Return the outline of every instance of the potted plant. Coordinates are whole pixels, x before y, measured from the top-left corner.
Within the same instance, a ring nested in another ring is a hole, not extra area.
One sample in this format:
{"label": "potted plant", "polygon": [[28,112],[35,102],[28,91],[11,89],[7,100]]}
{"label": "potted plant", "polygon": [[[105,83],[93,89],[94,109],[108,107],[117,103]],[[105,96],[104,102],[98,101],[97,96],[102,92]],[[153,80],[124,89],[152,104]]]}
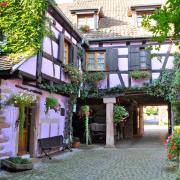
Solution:
{"label": "potted plant", "polygon": [[30,92],[18,92],[20,93],[13,94],[9,100],[8,100],[7,104],[12,104],[17,107],[19,108],[19,118],[18,122],[20,131],[20,133],[22,136],[24,131],[25,115],[25,108],[27,107],[31,107],[35,105],[37,101],[36,96],[33,96],[35,95],[28,93]]}
{"label": "potted plant", "polygon": [[122,106],[118,105],[115,105],[113,109],[113,121],[116,125],[117,124],[121,122],[126,118],[130,115],[129,114],[127,110]]}
{"label": "potted plant", "polygon": [[145,80],[150,78],[150,72],[148,71],[142,70],[144,71],[132,71],[130,74],[130,76],[133,78],[131,79],[138,80]]}
{"label": "potted plant", "polygon": [[73,140],[72,147],[75,148],[80,148],[80,139],[78,137],[74,137]]}
{"label": "potted plant", "polygon": [[46,98],[45,107],[46,105],[45,113],[48,113],[49,109],[53,109],[57,112],[58,111],[60,106],[57,99],[51,96],[47,97]]}
{"label": "potted plant", "polygon": [[90,27],[87,25],[82,26],[80,27],[80,31],[84,32],[85,33],[89,33],[90,31]]}
{"label": "potted plant", "polygon": [[83,105],[85,106],[81,106],[81,111],[82,115],[85,115],[85,126],[86,140],[86,144],[87,146],[90,140],[91,143],[91,140],[89,130],[89,122],[90,108],[88,105]]}
{"label": "potted plant", "polygon": [[19,157],[10,157],[10,158],[2,160],[2,167],[4,167],[8,169],[6,170],[13,171],[22,171],[29,170],[33,169],[33,164],[31,160]]}

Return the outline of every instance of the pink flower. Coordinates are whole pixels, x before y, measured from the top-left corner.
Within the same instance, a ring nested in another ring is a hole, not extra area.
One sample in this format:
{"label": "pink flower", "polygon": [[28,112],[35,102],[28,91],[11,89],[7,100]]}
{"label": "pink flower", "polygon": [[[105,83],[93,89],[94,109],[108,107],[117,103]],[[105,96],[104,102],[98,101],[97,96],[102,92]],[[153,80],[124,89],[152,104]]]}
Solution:
{"label": "pink flower", "polygon": [[168,145],[169,141],[169,139],[166,139],[164,143],[166,145]]}

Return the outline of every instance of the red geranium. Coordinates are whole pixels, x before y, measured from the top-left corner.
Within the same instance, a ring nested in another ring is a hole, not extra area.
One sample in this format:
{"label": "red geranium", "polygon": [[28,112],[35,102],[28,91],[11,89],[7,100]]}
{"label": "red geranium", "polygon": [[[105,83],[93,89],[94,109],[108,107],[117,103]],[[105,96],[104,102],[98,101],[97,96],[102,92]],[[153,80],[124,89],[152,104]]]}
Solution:
{"label": "red geranium", "polygon": [[0,6],[5,7],[7,7],[8,6],[8,2],[4,2],[6,1],[2,2],[1,1]]}
{"label": "red geranium", "polygon": [[176,144],[175,143],[172,147],[173,152],[176,148]]}

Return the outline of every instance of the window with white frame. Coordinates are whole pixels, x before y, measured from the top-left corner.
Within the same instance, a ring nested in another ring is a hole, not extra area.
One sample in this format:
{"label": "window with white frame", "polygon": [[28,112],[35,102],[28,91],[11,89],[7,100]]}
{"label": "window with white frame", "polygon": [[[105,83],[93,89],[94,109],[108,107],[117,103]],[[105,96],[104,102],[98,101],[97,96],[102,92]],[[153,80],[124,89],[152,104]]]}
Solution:
{"label": "window with white frame", "polygon": [[91,30],[95,29],[95,19],[93,15],[80,15],[82,16],[78,15],[77,19],[78,17],[77,21],[78,29],[79,29],[84,26],[87,25],[88,25]]}
{"label": "window with white frame", "polygon": [[86,54],[86,58],[87,70],[90,71],[103,71],[107,68],[105,68],[106,64],[105,52],[89,52]]}

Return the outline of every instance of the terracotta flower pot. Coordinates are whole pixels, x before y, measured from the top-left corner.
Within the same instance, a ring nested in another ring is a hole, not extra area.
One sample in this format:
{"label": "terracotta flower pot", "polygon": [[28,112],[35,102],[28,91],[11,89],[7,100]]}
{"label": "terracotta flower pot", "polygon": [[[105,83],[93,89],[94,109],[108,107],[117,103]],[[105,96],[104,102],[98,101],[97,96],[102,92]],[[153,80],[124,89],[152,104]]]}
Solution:
{"label": "terracotta flower pot", "polygon": [[80,148],[80,142],[73,142],[72,147],[77,149]]}

